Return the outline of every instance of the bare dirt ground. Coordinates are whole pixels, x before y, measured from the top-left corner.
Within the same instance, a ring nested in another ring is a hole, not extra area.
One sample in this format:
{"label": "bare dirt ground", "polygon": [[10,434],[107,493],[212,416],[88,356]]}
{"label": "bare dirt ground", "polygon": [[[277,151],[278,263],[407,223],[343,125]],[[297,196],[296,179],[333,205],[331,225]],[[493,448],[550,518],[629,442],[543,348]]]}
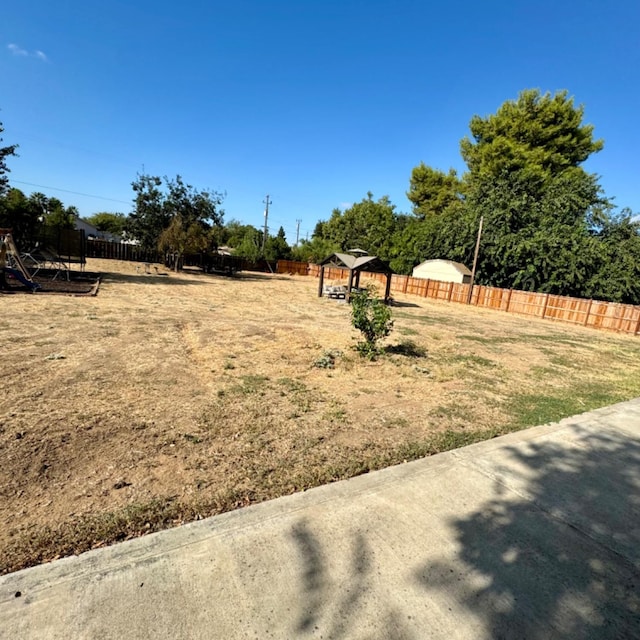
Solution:
{"label": "bare dirt ground", "polygon": [[640,395],[640,339],[401,295],[393,309],[396,327],[386,342],[389,352],[376,362],[363,361],[351,348],[356,339],[347,304],[317,297],[316,278],[245,273],[229,278],[194,272],[144,275],[135,264],[91,259],[87,270],[104,274],[98,297],[74,298],[26,294],[1,297],[0,337],[3,370],[0,406],[0,573],[313,486]]}

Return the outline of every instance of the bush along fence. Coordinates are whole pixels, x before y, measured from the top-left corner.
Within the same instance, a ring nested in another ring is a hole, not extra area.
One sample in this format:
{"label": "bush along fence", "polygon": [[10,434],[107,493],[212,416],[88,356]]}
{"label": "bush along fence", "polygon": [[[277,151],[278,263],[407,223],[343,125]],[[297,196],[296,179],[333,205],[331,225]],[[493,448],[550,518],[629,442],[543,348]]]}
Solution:
{"label": "bush along fence", "polygon": [[[471,297],[471,305],[499,310],[506,312],[586,326],[598,329],[606,329],[635,335],[640,334],[640,306],[585,299],[485,286],[474,285]],[[417,278],[394,274],[391,280],[391,292],[413,295],[435,300],[462,303],[467,303],[471,285]],[[289,261],[278,261],[277,272],[319,277],[320,267],[314,264]],[[348,278],[348,270],[333,268],[325,268],[325,280],[344,280]],[[384,274],[366,273],[367,278],[381,282],[384,286],[385,278]]]}

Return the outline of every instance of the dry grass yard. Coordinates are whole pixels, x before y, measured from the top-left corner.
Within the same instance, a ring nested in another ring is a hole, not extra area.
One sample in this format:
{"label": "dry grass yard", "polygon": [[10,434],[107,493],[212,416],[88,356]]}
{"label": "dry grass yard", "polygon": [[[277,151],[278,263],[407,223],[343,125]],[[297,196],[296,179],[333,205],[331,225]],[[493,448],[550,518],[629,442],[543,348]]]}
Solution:
{"label": "dry grass yard", "polygon": [[233,278],[191,273],[162,276],[137,273],[135,264],[93,260],[86,268],[104,274],[97,298],[22,294],[1,296],[0,337],[3,367],[0,419],[0,572],[6,572],[396,463],[640,395],[640,339],[400,295],[394,308],[395,329],[386,342],[389,352],[376,362],[362,361],[352,349],[356,337],[346,304],[316,297],[316,278],[243,273]]}

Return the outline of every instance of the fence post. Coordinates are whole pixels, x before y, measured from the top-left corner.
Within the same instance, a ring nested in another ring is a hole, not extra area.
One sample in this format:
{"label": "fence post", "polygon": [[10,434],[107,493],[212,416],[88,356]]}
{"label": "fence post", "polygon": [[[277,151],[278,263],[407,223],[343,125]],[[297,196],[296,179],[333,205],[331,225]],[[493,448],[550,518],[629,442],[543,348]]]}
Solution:
{"label": "fence post", "polygon": [[408,281],[409,277],[408,274],[405,278],[403,288],[403,294],[406,294],[408,285]]}
{"label": "fence post", "polygon": [[640,331],[640,308],[639,306],[639,311],[638,320],[635,329],[634,335],[638,334]]}
{"label": "fence post", "polygon": [[[583,326],[587,326],[593,302],[593,299],[590,299],[589,301],[587,310]],[[640,319],[639,317],[639,321],[640,323]]]}
{"label": "fence post", "polygon": [[450,282],[447,300],[447,302],[449,302],[451,301],[454,285],[454,281]]}
{"label": "fence post", "polygon": [[510,302],[512,294],[513,289],[509,289],[508,292],[506,307],[505,312],[508,312],[509,310]]}
{"label": "fence post", "polygon": [[545,297],[545,299],[542,312],[542,316],[543,320],[545,318],[546,310],[548,305],[549,297],[550,294],[548,292]]}

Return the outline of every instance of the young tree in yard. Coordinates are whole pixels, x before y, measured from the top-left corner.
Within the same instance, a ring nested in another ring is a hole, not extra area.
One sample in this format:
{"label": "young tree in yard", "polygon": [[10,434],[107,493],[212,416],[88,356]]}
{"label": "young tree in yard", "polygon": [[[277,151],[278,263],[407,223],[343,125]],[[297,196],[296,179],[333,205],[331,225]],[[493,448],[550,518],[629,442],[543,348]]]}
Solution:
{"label": "young tree in yard", "polygon": [[158,242],[158,247],[161,251],[173,254],[174,260],[174,268],[176,272],[181,269],[183,257],[187,253],[198,253],[206,250],[209,246],[209,237],[207,232],[199,222],[193,222],[187,225],[180,214],[176,214],[171,221],[169,225],[162,233]]}
{"label": "young tree in yard", "polygon": [[364,339],[356,344],[356,349],[362,356],[373,360],[380,354],[378,343],[381,339],[389,335],[393,327],[393,322],[390,309],[383,301],[376,297],[376,287],[369,287],[353,295],[351,299],[352,325],[361,332]]}

